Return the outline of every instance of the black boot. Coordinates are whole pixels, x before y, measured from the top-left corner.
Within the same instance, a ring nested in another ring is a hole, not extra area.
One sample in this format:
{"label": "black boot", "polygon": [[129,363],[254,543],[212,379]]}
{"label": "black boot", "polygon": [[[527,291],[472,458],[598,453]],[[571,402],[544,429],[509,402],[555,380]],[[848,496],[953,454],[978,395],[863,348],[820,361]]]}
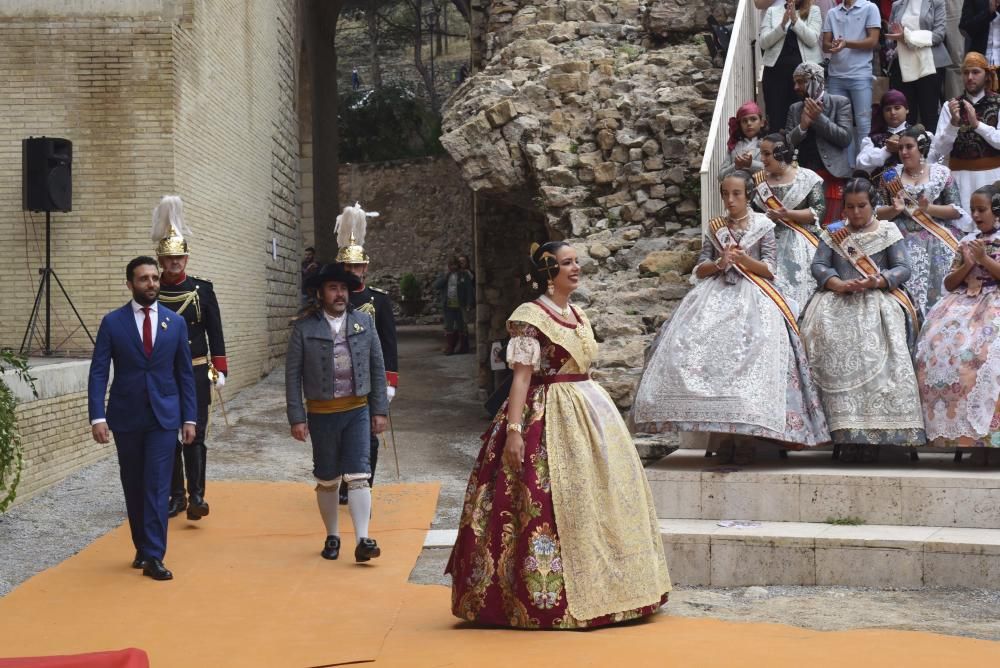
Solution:
{"label": "black boot", "polygon": [[209,505],[204,501],[207,447],[202,443],[193,443],[185,448],[185,468],[188,480],[189,504],[187,510],[187,518],[191,520],[198,520],[209,514]]}
{"label": "black boot", "polygon": [[185,509],[187,505],[185,494],[185,486],[183,462],[181,453],[182,443],[177,442],[175,449],[175,454],[172,473],[169,502],[168,507],[168,516],[173,517],[177,515]]}

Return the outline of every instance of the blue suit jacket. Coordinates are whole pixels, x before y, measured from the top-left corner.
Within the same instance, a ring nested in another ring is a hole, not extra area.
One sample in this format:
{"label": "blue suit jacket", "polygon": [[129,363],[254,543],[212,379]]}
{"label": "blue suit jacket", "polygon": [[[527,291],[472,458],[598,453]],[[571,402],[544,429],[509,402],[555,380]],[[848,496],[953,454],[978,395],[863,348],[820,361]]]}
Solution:
{"label": "blue suit jacket", "polygon": [[[148,359],[145,354],[130,302],[107,314],[100,324],[89,372],[88,391],[89,419],[105,418],[111,431],[138,431],[146,428],[147,401],[161,427],[166,430],[179,429],[184,422],[195,422],[197,418],[196,392],[186,322],[163,304],[159,304],[159,322],[152,354]],[[104,404],[111,361],[115,372],[106,411]]]}

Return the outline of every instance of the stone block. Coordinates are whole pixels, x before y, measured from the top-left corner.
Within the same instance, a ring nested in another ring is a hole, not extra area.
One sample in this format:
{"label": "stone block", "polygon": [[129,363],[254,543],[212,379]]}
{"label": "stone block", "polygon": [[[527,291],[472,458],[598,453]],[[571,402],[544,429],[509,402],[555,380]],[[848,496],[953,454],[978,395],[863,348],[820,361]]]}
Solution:
{"label": "stone block", "polygon": [[615,134],[611,130],[605,129],[601,129],[597,134],[596,140],[599,147],[604,150],[611,150],[615,145]]}
{"label": "stone block", "polygon": [[902,523],[901,489],[898,484],[884,484],[885,479],[864,477],[835,481],[831,475],[830,480],[820,481],[815,480],[816,476],[804,476],[800,485],[800,520],[811,522],[825,522],[832,518],[860,517],[870,524],[898,525]]}
{"label": "stone block", "polygon": [[545,180],[555,186],[570,187],[578,185],[579,181],[575,173],[567,167],[563,166],[547,168],[543,173]]}
{"label": "stone block", "polygon": [[617,143],[627,147],[628,148],[639,148],[649,139],[643,135],[634,133],[634,132],[628,129],[622,129],[615,135]]}
{"label": "stone block", "polygon": [[897,549],[880,549],[868,547],[822,547],[817,545],[815,552],[816,585],[823,586],[847,585],[880,588],[915,588],[923,585],[924,554],[918,549],[913,550]]}
{"label": "stone block", "polygon": [[965,486],[957,487],[955,479],[939,478],[921,479],[918,487],[915,481],[906,481],[902,489],[902,514],[904,523],[943,527],[1000,528],[1000,489],[988,487],[971,487],[972,481],[962,481]]}
{"label": "stone block", "polygon": [[1000,579],[1000,555],[966,554],[943,552],[923,552],[923,585],[927,587],[968,588],[995,588]]}
{"label": "stone block", "polygon": [[739,519],[769,521],[799,521],[798,492],[798,476],[777,476],[768,482],[754,481],[740,482],[730,479],[727,474],[707,474],[702,483],[702,510],[705,517],[725,519]]}
{"label": "stone block", "polygon": [[612,162],[604,162],[594,166],[593,170],[594,174],[594,181],[599,184],[608,183],[612,183],[617,178],[618,172],[616,163]]}
{"label": "stone block", "polygon": [[686,587],[711,585],[711,555],[709,540],[693,540],[686,536],[675,536],[668,534],[663,534],[662,541],[672,583],[676,586]]}
{"label": "stone block", "polygon": [[507,123],[515,117],[517,113],[511,100],[508,99],[496,104],[485,112],[488,120],[493,127],[498,127]]}
{"label": "stone block", "polygon": [[590,245],[588,251],[591,257],[599,261],[606,259],[611,255],[611,251],[603,243],[595,243]]}
{"label": "stone block", "polygon": [[811,586],[816,584],[815,549],[808,540],[805,545],[778,539],[769,544],[752,545],[738,539],[721,538],[713,535],[711,543],[711,587],[730,587],[760,585],[796,585]]}
{"label": "stone block", "polygon": [[575,93],[586,91],[589,87],[589,78],[584,74],[576,72],[571,73],[553,72],[546,78],[546,84],[549,89],[561,94]]}

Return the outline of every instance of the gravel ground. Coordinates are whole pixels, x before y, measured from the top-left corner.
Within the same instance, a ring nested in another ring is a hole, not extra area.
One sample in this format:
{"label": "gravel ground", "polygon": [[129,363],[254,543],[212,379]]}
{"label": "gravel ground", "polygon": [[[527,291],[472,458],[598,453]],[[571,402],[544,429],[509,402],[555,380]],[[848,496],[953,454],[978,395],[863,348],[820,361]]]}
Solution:
{"label": "gravel ground", "polygon": [[[778,586],[731,589],[687,588],[673,592],[666,614],[742,621],[782,623],[820,630],[867,628],[907,629],[1000,640],[1000,591],[937,589],[903,590]],[[400,329],[401,388],[392,406],[402,482],[440,482],[441,493],[433,527],[450,529],[456,527],[466,482],[479,448],[478,438],[488,421],[476,399],[473,356],[443,356],[438,353],[438,328],[408,327]],[[0,515],[0,595],[4,595],[34,574],[61,562],[125,520],[116,460],[112,457],[83,469],[47,491]],[[256,385],[227,398],[230,427],[224,427],[221,412],[216,405],[210,441],[208,498],[211,502],[211,480],[280,480],[308,482],[311,478],[308,448],[290,439],[284,413],[283,372],[280,368]],[[443,572],[449,551],[441,549],[425,549],[411,573],[411,583],[450,585]],[[395,467],[391,450],[382,450],[375,484],[395,481]],[[322,541],[322,530],[317,516],[317,541]],[[225,521],[214,514],[202,521]]]}

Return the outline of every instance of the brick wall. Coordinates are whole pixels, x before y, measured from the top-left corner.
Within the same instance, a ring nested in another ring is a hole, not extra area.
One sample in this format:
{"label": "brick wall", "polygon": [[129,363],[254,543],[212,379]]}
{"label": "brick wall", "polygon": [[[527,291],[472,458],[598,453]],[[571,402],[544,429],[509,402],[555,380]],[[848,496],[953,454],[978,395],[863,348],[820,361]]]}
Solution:
{"label": "brick wall", "polygon": [[[178,193],[185,199],[187,219],[194,230],[189,272],[214,281],[223,313],[233,388],[250,384],[272,369],[284,353],[288,320],[298,302],[298,259],[301,253],[298,109],[299,0],[96,0],[69,4],[55,0],[14,0],[0,4],[0,239],[0,286],[0,346],[18,347],[31,310],[44,253],[44,217],[21,212],[21,139],[30,135],[62,136],[74,141],[73,213],[53,215],[53,264],[92,333],[104,313],[129,299],[123,268],[130,258],[155,251],[149,233],[151,210],[163,193]],[[89,440],[84,396],[72,392],[22,406],[20,424],[31,459],[21,493],[42,488],[104,453]],[[53,296],[53,343],[87,358],[92,348],[62,298]]]}

